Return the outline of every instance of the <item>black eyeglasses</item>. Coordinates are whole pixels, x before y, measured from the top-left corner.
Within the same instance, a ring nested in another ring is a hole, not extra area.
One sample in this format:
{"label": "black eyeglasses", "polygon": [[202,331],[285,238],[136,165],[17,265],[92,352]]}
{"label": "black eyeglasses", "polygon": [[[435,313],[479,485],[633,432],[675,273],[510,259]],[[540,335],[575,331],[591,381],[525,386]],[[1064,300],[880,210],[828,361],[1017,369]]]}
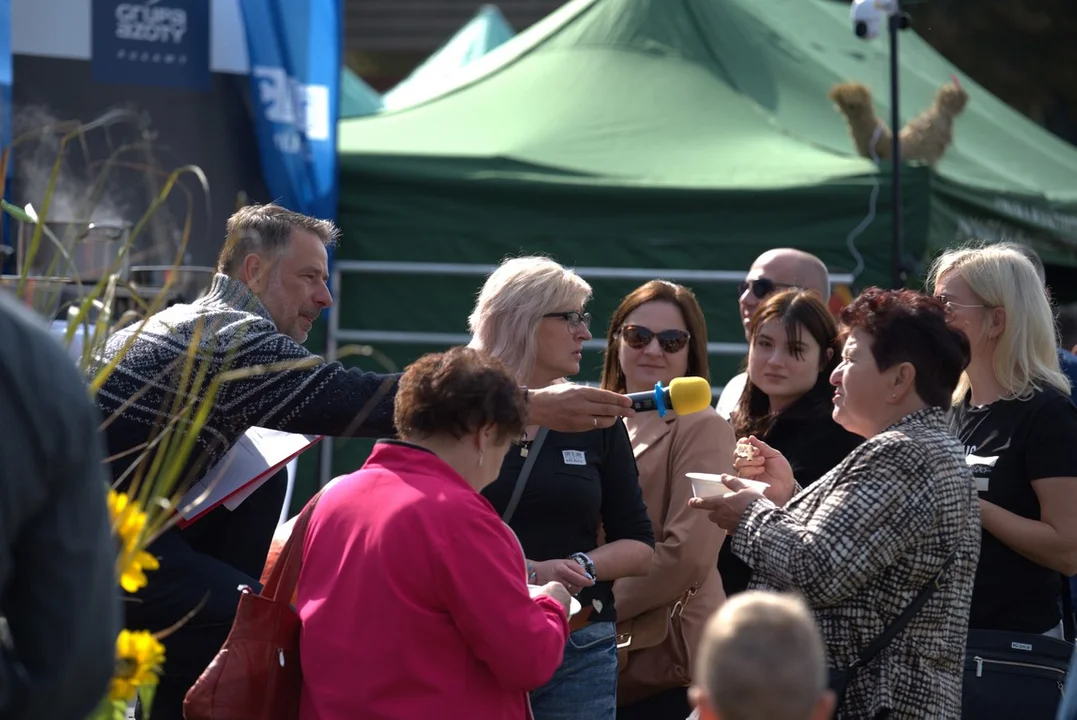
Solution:
{"label": "black eyeglasses", "polygon": [[581,326],[585,327],[589,327],[592,317],[591,313],[586,312],[582,313],[574,311],[569,312],[547,313],[542,316],[544,318],[556,318],[566,320],[569,332],[576,332]]}
{"label": "black eyeglasses", "polygon": [[636,325],[625,325],[619,332],[621,339],[630,347],[637,350],[645,348],[657,337],[659,346],[665,353],[673,354],[680,351],[686,347],[691,337],[689,333],[682,330],[672,329],[655,332],[648,328]]}
{"label": "black eyeglasses", "polygon": [[745,280],[738,284],[738,295],[743,295],[747,290],[751,289],[753,295],[759,299],[763,299],[773,292],[777,289],[786,289],[798,287],[790,284],[778,283],[768,278],[763,277],[752,280]]}

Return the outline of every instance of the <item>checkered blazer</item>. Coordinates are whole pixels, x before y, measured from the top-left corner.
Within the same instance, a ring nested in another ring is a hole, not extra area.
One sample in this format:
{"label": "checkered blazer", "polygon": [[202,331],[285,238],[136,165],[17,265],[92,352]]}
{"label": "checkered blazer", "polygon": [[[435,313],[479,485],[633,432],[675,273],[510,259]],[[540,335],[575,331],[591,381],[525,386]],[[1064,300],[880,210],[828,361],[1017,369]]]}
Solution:
{"label": "checkered blazer", "polygon": [[847,691],[840,718],[874,718],[889,709],[891,719],[960,718],[963,661],[974,576],[979,553],[981,528],[976,490],[960,444],[947,427],[944,410],[933,408],[915,412],[853,450],[839,465],[780,509],[764,498],[749,506],[734,535],[733,551],[753,569],[753,588],[800,592],[812,608],[827,645],[829,667],[846,669],[864,648],[894,620],[937,573],[946,559],[956,551],[956,558],[931,599],[887,648],[861,669]]}

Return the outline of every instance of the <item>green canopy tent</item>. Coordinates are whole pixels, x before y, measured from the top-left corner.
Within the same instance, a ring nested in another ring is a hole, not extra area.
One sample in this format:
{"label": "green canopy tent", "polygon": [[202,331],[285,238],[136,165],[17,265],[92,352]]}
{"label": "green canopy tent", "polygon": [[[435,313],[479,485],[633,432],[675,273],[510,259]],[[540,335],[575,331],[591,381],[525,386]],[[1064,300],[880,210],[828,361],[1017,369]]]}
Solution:
{"label": "green canopy tent", "polygon": [[[509,253],[545,252],[570,265],[607,270],[586,275],[595,289],[595,333],[601,338],[608,315],[623,295],[650,277],[687,277],[670,271],[728,271],[725,282],[690,280],[707,314],[711,341],[743,344],[734,285],[763,248],[793,245],[818,254],[834,271],[851,272],[863,257],[862,283],[887,283],[890,273],[889,177],[869,161],[810,142],[775,123],[761,106],[730,83],[705,26],[698,22],[700,1],[576,0],[460,71],[451,87],[427,101],[396,112],[341,122],[339,139],[341,178],[339,267],[349,259],[367,262],[493,264]],[[337,287],[342,342],[370,342],[401,366],[421,353],[466,340],[466,321],[482,274],[386,274],[381,265],[378,273],[346,273]],[[925,237],[928,224],[929,172],[918,167],[903,175],[909,237]],[[741,351],[735,346],[712,355],[712,373],[718,386],[736,371]],[[590,350],[580,380],[596,380],[602,355]],[[850,251],[849,235],[862,228]],[[641,271],[613,277],[623,268]]]}
{"label": "green canopy tent", "polygon": [[384,107],[382,97],[371,87],[349,68],[345,66],[341,70],[340,89],[339,118],[344,119],[364,116],[380,112]]}
{"label": "green canopy tent", "polygon": [[515,35],[515,31],[506,19],[497,6],[488,4],[481,7],[467,24],[406,78],[383,96],[385,109],[396,110],[424,100],[439,94],[453,74],[507,41]]}
{"label": "green canopy tent", "polygon": [[[342,122],[339,135],[341,179],[340,222],[347,236],[336,257],[386,261],[493,263],[510,252],[547,252],[573,265],[661,269],[698,268],[744,272],[762,248],[792,245],[817,253],[834,271],[854,271],[863,257],[863,283],[887,283],[890,273],[889,175],[866,160],[798,136],[776,122],[764,107],[733,85],[715,40],[711,7],[731,3],[694,0],[575,0],[463,69],[441,95],[403,110]],[[343,326],[382,329],[405,327],[426,331],[462,330],[479,278],[440,278],[418,286],[389,279],[350,277],[342,281]],[[698,286],[717,340],[740,341],[733,284]],[[906,226],[911,239],[927,236],[930,173],[915,167],[905,174]],[[633,285],[620,282],[597,296],[608,308]],[[432,307],[417,299],[442,287],[449,299]],[[376,316],[387,300],[396,308],[392,316]],[[922,255],[924,243],[908,242],[909,250]],[[847,238],[860,226],[851,251]],[[841,119],[828,117],[841,133]]]}

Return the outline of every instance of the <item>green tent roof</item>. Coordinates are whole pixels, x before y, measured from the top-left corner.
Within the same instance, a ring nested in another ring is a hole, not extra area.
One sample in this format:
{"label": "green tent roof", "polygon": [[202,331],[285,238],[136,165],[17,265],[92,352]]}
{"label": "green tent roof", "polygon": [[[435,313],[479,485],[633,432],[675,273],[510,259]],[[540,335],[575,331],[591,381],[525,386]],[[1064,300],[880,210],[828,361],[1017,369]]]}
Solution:
{"label": "green tent roof", "polygon": [[576,0],[464,69],[449,88],[433,99],[399,112],[341,125],[339,144],[344,168],[361,165],[367,169],[407,157],[435,160],[425,171],[438,173],[470,173],[476,160],[485,159],[497,165],[507,159],[530,166],[524,173],[529,179],[573,183],[731,189],[789,187],[873,173],[871,162],[806,142],[787,133],[756,104],[726,81],[701,29],[683,26],[691,20],[691,6],[712,4],[672,0],[656,3],[633,0]]}
{"label": "green tent roof", "polygon": [[488,53],[514,36],[516,32],[496,6],[487,4],[481,7],[467,24],[456,33],[437,51],[383,97],[386,109],[398,109],[424,100],[439,94],[451,77],[462,68]]}
{"label": "green tent roof", "polygon": [[343,119],[365,116],[380,112],[383,108],[382,97],[371,87],[349,68],[345,66],[341,70],[339,116]]}

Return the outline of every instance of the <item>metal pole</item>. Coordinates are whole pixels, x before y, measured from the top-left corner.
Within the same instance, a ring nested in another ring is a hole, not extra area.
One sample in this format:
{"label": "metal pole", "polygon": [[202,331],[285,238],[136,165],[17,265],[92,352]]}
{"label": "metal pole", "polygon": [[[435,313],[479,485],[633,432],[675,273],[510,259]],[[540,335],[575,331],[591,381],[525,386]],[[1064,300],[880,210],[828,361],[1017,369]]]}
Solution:
{"label": "metal pole", "polygon": [[904,287],[906,278],[903,242],[903,210],[901,184],[901,170],[902,164],[899,138],[901,126],[899,103],[900,96],[899,85],[899,48],[898,35],[902,25],[902,11],[898,0],[896,11],[888,20],[890,50],[891,118],[892,142],[892,282],[894,289]]}

